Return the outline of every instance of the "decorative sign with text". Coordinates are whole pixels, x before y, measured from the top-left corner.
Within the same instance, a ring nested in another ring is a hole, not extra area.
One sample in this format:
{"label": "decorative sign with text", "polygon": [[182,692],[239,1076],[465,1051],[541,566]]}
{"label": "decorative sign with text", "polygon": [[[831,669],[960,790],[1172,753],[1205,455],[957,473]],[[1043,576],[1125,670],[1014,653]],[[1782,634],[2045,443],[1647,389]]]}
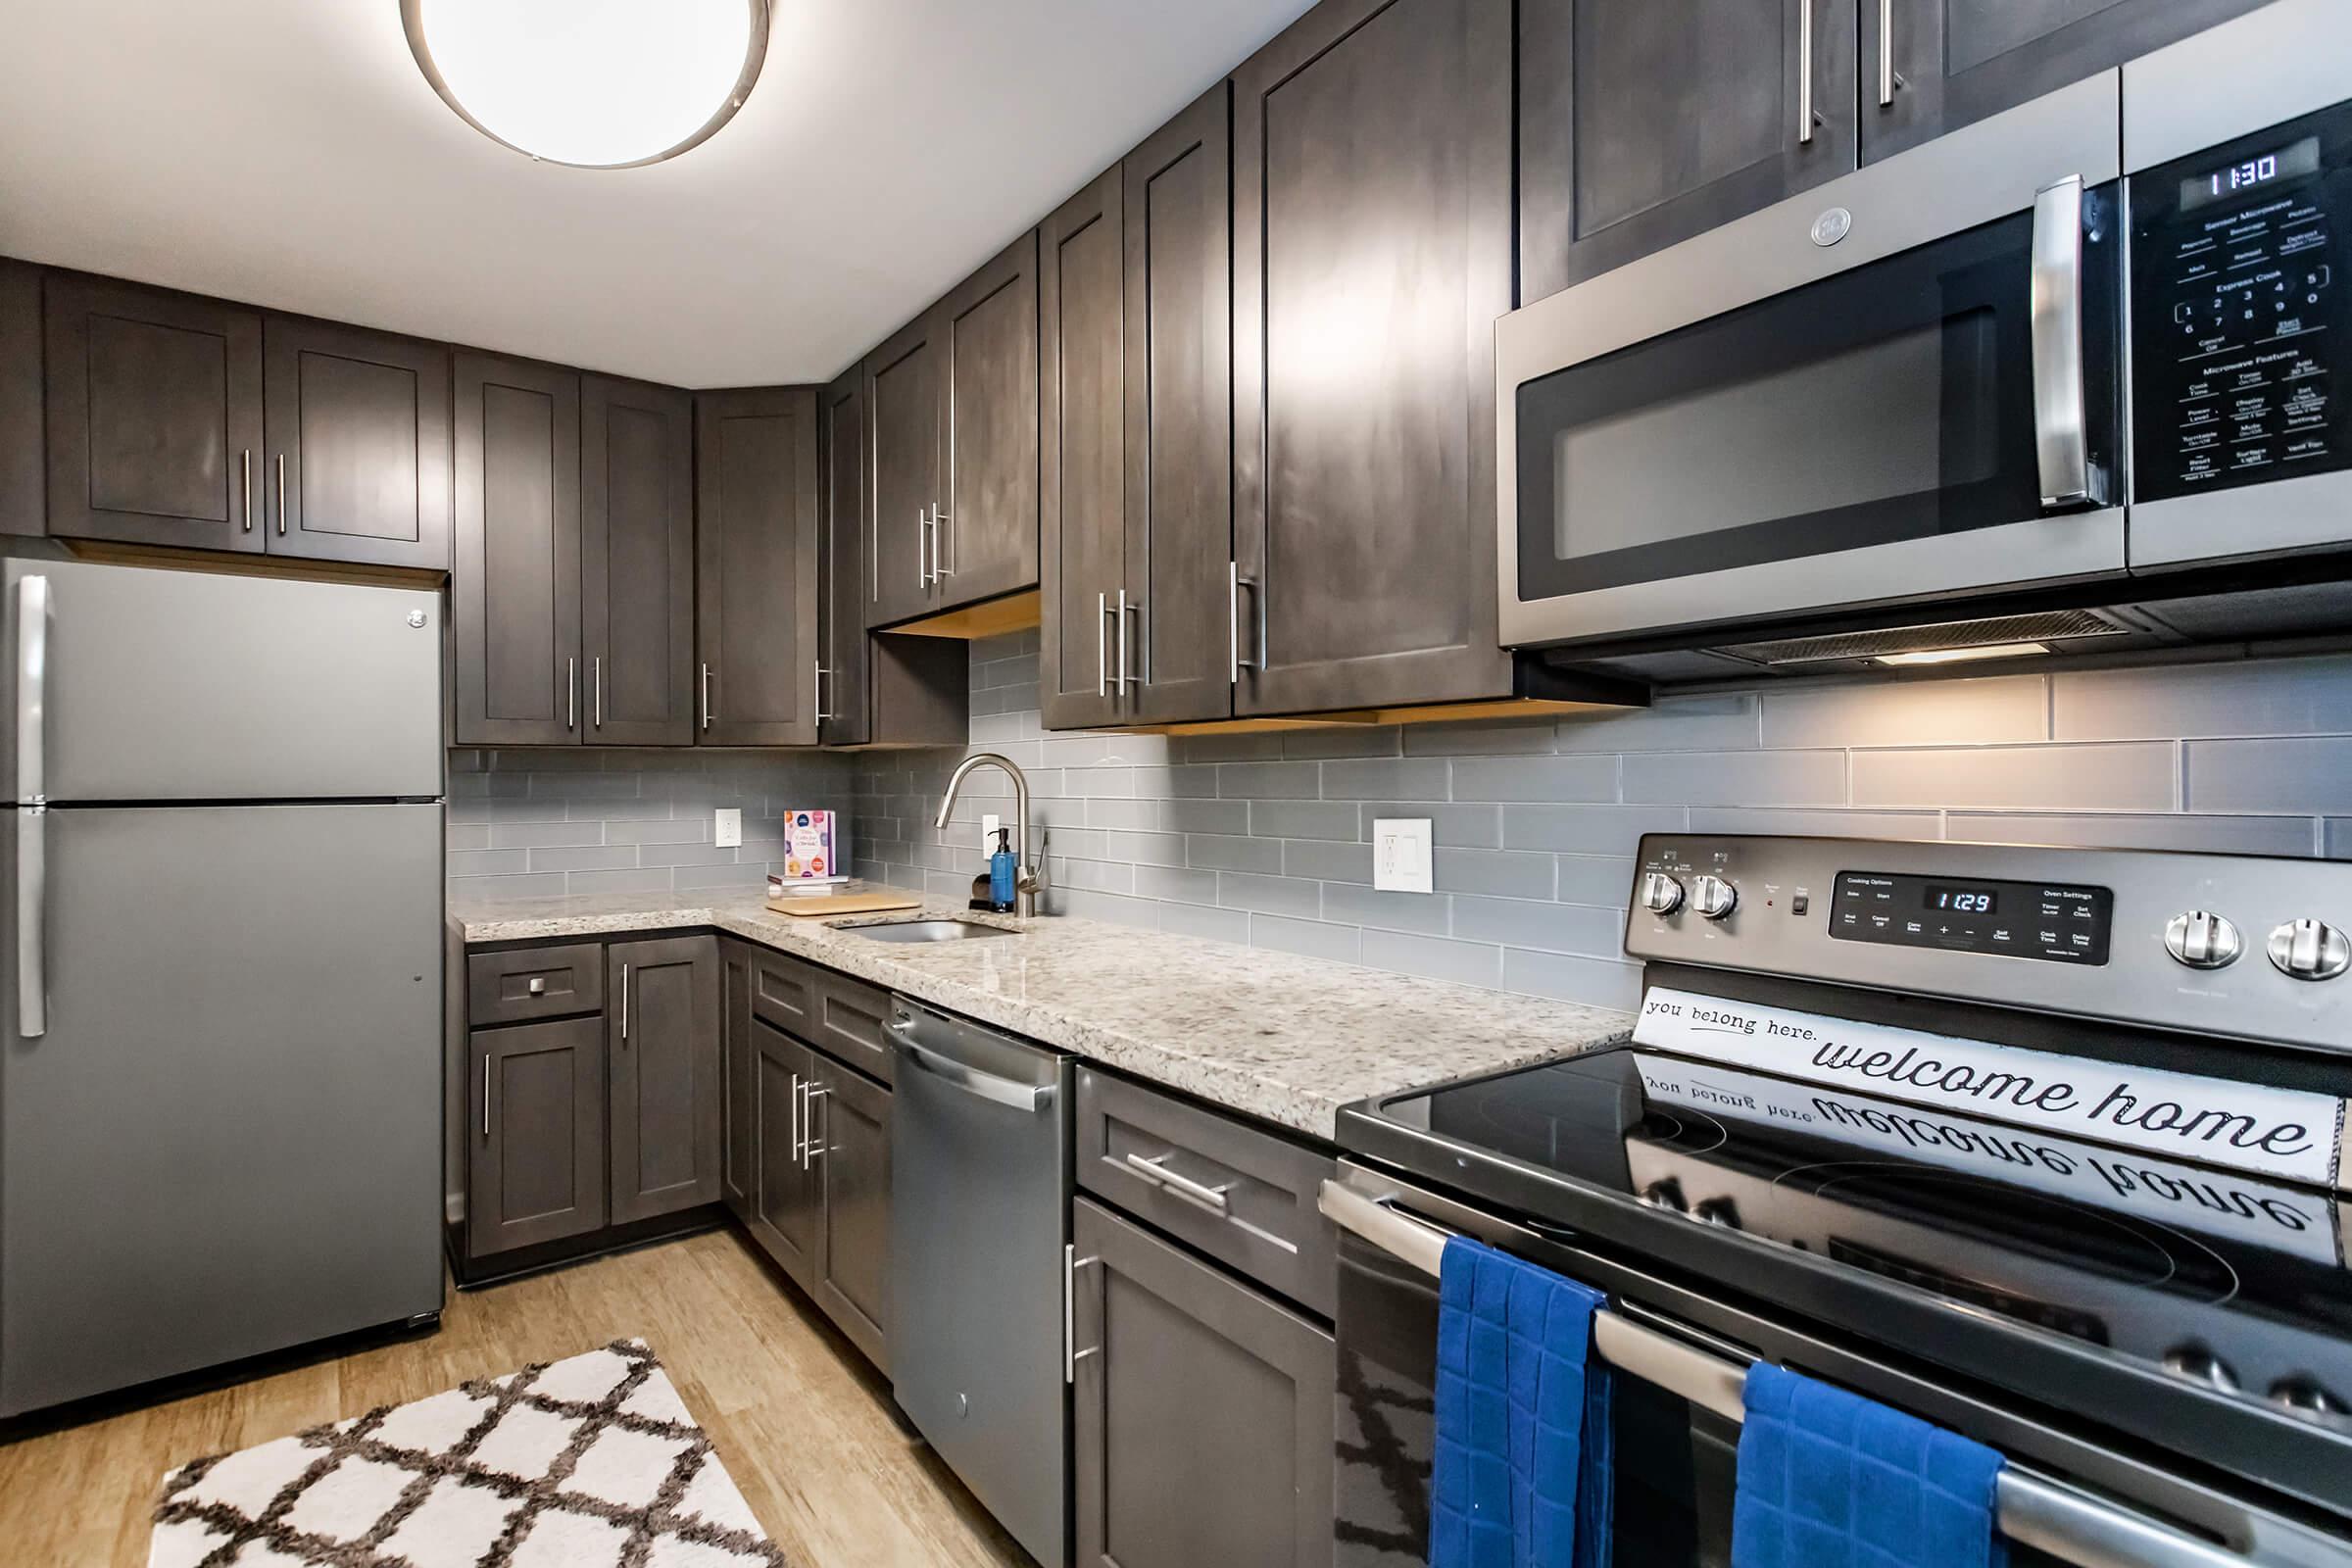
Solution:
{"label": "decorative sign with text", "polygon": [[1637,1044],[1811,1082],[2197,1162],[2341,1190],[2344,1102],[2330,1096],[2108,1062],[1860,1022],[1655,987],[1645,995],[1633,1038]]}
{"label": "decorative sign with text", "polygon": [[2107,1209],[2128,1212],[2177,1228],[2276,1250],[2335,1267],[2344,1263],[2336,1201],[2328,1194],[2002,1126],[1964,1116],[1674,1057],[1634,1053],[1635,1063],[1650,1100],[1706,1111],[1714,1116],[1781,1127]]}

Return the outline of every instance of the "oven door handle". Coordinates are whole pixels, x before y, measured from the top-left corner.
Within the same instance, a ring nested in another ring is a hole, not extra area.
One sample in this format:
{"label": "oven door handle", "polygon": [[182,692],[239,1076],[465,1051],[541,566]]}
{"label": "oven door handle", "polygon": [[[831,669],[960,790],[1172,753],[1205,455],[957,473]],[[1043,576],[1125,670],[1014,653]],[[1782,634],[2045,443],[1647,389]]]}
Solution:
{"label": "oven door handle", "polygon": [[[1995,1496],[1996,1523],[2003,1536],[2081,1568],[2248,1568],[2275,1559],[2241,1554],[2197,1539],[2011,1461],[1998,1476]],[[1747,1367],[1605,1307],[1593,1319],[1593,1348],[1612,1366],[1738,1424],[1744,1418],[1743,1390]],[[1333,1223],[1381,1250],[1432,1276],[1439,1274],[1446,1244],[1455,1234],[1329,1179],[1320,1184],[1317,1207]],[[2333,1558],[2310,1559],[2352,1568],[2352,1548]]]}
{"label": "oven door handle", "polygon": [[2083,334],[2083,181],[2078,173],[2056,181],[2036,192],[2034,208],[2030,303],[2035,442],[2040,499],[2045,508],[2079,505],[2093,500],[2088,447]]}

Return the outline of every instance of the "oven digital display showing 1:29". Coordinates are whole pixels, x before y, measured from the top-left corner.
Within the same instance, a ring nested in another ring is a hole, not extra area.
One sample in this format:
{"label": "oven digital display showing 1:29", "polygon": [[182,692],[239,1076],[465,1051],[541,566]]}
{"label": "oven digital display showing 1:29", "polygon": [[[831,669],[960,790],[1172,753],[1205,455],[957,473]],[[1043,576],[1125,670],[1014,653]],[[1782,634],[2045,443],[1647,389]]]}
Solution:
{"label": "oven digital display showing 1:29", "polygon": [[1952,913],[1990,914],[1996,911],[1997,895],[1990,889],[1970,887],[1930,885],[1925,890],[1925,901],[1929,908]]}
{"label": "oven digital display showing 1:29", "polygon": [[2184,213],[2276,181],[2317,172],[2321,162],[2319,137],[2308,136],[2286,147],[2252,157],[2181,180],[2180,206]]}

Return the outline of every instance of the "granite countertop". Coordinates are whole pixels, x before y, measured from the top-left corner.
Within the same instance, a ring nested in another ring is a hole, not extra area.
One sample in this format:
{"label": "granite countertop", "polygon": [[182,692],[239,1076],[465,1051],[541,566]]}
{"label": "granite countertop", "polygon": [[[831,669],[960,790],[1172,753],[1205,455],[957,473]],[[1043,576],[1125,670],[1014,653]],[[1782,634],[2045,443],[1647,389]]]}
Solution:
{"label": "granite countertop", "polygon": [[[760,894],[640,894],[453,902],[451,915],[468,944],[561,939],[709,926],[1327,1141],[1334,1138],[1338,1108],[1353,1102],[1570,1054],[1623,1038],[1634,1020],[1617,1010],[1514,995],[1195,938],[1062,916],[1027,920],[974,913],[936,898],[917,910],[821,920],[773,913]],[[853,934],[857,925],[950,916],[1016,929],[1020,937],[917,945],[883,944]]]}

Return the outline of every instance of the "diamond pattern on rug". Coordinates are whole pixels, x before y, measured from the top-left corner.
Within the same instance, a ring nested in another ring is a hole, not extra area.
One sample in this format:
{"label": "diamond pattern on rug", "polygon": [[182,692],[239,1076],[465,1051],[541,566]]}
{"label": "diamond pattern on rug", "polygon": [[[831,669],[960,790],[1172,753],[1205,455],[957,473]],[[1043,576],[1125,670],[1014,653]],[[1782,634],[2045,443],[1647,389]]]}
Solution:
{"label": "diamond pattern on rug", "polygon": [[149,1568],[786,1568],[646,1344],[633,1340],[308,1431],[241,1451],[193,1461],[166,1476],[151,1538]]}

